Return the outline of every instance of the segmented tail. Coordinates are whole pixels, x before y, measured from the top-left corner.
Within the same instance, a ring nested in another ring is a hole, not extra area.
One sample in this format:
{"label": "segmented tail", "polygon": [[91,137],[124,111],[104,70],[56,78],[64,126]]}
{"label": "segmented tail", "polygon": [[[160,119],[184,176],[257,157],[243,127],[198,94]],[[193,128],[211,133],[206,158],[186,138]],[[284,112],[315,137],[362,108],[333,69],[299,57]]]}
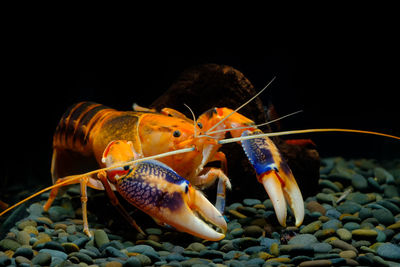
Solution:
{"label": "segmented tail", "polygon": [[69,107],[62,117],[55,131],[53,142],[53,148],[66,149],[84,154],[92,153],[89,147],[88,147],[90,136],[94,131],[94,128],[100,124],[102,120],[108,117],[109,113],[114,110],[103,105],[91,102],[80,102]]}

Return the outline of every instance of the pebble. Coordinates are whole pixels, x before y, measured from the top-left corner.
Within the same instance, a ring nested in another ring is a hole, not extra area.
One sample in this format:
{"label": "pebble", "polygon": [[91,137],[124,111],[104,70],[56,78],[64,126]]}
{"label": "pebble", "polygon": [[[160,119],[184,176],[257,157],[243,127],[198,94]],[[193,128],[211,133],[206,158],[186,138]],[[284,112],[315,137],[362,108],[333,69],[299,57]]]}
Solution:
{"label": "pebble", "polygon": [[315,232],[321,228],[322,226],[322,222],[318,220],[317,220],[303,227],[300,231],[301,234],[311,234]]}
{"label": "pebble", "polygon": [[13,257],[22,256],[28,259],[32,259],[34,255],[34,254],[33,250],[29,247],[21,247],[17,249],[14,254]]}
{"label": "pebble", "polygon": [[109,238],[108,238],[107,234],[104,230],[100,229],[94,231],[94,241],[97,247],[99,248],[105,244],[110,242]]}
{"label": "pebble", "polygon": [[247,206],[252,206],[263,203],[258,199],[254,199],[246,198],[247,199],[243,199],[243,204]]}
{"label": "pebble", "polygon": [[384,208],[380,209],[377,209],[372,211],[372,214],[374,218],[375,218],[381,223],[385,225],[390,225],[395,223],[395,220],[393,215],[388,209]]}
{"label": "pebble", "polygon": [[16,241],[11,239],[7,239],[7,238],[0,241],[0,249],[5,250],[3,251],[9,250],[16,251],[21,245]]}
{"label": "pebble", "polygon": [[380,246],[379,246],[377,250],[377,254],[381,257],[385,259],[394,260],[400,260],[400,247],[397,245],[390,243],[385,243]]}
{"label": "pebble", "polygon": [[47,266],[50,265],[52,259],[52,255],[46,252],[39,252],[32,260],[32,264],[37,265],[43,266]]}
{"label": "pebble", "polygon": [[348,230],[344,228],[339,228],[341,229],[337,229],[336,232],[340,239],[344,241],[350,241],[352,238],[352,233]]}
{"label": "pebble", "polygon": [[369,229],[356,229],[351,232],[353,238],[358,239],[365,240],[363,239],[372,240],[370,239],[375,240],[378,234],[377,231]]}
{"label": "pebble", "polygon": [[323,215],[325,215],[326,211],[326,210],[321,204],[316,201],[311,201],[306,204],[306,209],[307,209],[311,212],[319,212]]}
{"label": "pebble", "polygon": [[337,239],[336,240],[332,240],[330,243],[332,246],[343,250],[352,250],[357,253],[358,253],[358,251],[355,247],[348,243],[344,241]]}

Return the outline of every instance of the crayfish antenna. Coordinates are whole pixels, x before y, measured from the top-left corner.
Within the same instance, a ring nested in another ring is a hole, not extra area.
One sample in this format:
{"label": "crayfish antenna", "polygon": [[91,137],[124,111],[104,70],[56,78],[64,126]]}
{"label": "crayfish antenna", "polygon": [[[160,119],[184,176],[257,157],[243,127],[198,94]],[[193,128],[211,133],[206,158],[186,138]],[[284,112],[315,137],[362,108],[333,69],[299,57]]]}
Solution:
{"label": "crayfish antenna", "polygon": [[208,134],[214,129],[222,123],[228,118],[232,115],[239,111],[239,110],[245,106],[257,97],[269,87],[272,82],[276,79],[276,76],[274,76],[268,84],[261,90],[247,101],[229,114],[217,123],[210,128],[205,134]]}
{"label": "crayfish antenna", "polygon": [[257,138],[264,137],[268,137],[288,135],[297,134],[311,133],[322,132],[339,132],[358,133],[374,135],[400,140],[400,137],[383,133],[378,132],[361,130],[353,129],[331,128],[318,128],[314,129],[308,129],[296,130],[276,132],[271,133],[255,134],[257,135],[243,136],[234,138],[224,139],[217,142],[220,144],[225,144],[229,143],[242,141]]}
{"label": "crayfish antenna", "polygon": [[[256,127],[258,128],[263,126],[268,125],[283,119],[297,114],[303,112],[303,110],[299,110],[297,111],[296,111],[280,117],[276,119],[263,123],[255,125],[246,126],[242,127],[231,128],[227,129],[223,129],[210,132],[207,132],[207,135],[215,134],[216,133],[232,131],[233,130],[248,129]],[[201,135],[200,137],[202,137]]]}
{"label": "crayfish antenna", "polygon": [[0,213],[0,217],[11,210],[17,207],[31,199],[41,194],[54,188],[58,188],[75,181],[81,179],[83,175],[73,175],[75,176],[71,176],[71,178],[67,179],[62,182],[58,183],[43,189],[24,199],[13,205]]}
{"label": "crayfish antenna", "polygon": [[193,111],[188,105],[184,103],[184,106],[188,108],[192,115],[194,124],[194,138],[198,137],[197,136],[196,129],[196,119],[195,115]]}

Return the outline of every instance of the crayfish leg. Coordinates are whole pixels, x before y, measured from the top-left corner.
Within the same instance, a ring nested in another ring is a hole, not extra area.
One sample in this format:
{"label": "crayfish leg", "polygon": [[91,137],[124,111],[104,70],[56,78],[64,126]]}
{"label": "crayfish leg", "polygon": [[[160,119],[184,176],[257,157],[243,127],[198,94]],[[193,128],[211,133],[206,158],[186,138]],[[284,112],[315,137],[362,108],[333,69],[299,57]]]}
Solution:
{"label": "crayfish leg", "polygon": [[217,193],[216,200],[216,204],[215,206],[220,213],[223,214],[225,206],[226,188],[230,189],[231,188],[231,184],[229,179],[221,169],[215,168],[205,168],[205,173],[197,177],[196,186],[203,188],[205,188],[212,184],[217,178],[218,180]]}
{"label": "crayfish leg", "polygon": [[139,232],[144,235],[146,234],[144,232],[136,222],[129,214],[126,210],[120,203],[118,199],[112,189],[108,181],[106,172],[102,171],[103,172],[99,172],[97,176],[102,183],[109,198],[111,203],[126,220]]}
{"label": "crayfish leg", "polygon": [[[58,194],[59,190],[60,187],[54,187],[50,192],[49,197],[47,201],[44,205],[43,207],[44,211],[48,211]],[[75,176],[67,176],[69,177],[60,178],[56,180],[55,185],[62,183],[68,180],[70,180]],[[72,180],[71,182],[63,183],[65,184],[61,185],[62,187],[65,186],[79,183],[79,180]]]}

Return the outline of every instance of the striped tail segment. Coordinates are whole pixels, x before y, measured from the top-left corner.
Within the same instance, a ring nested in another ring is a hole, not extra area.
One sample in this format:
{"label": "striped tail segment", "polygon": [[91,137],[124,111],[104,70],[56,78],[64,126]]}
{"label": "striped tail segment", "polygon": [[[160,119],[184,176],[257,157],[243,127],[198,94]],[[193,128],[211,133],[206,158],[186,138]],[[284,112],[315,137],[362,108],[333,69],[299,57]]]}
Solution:
{"label": "striped tail segment", "polygon": [[98,125],[113,113],[115,110],[100,104],[92,102],[80,102],[69,107],[62,117],[57,127],[54,135],[53,144],[53,148],[66,149],[81,153],[83,155],[88,155],[92,153],[90,146],[90,137]]}

